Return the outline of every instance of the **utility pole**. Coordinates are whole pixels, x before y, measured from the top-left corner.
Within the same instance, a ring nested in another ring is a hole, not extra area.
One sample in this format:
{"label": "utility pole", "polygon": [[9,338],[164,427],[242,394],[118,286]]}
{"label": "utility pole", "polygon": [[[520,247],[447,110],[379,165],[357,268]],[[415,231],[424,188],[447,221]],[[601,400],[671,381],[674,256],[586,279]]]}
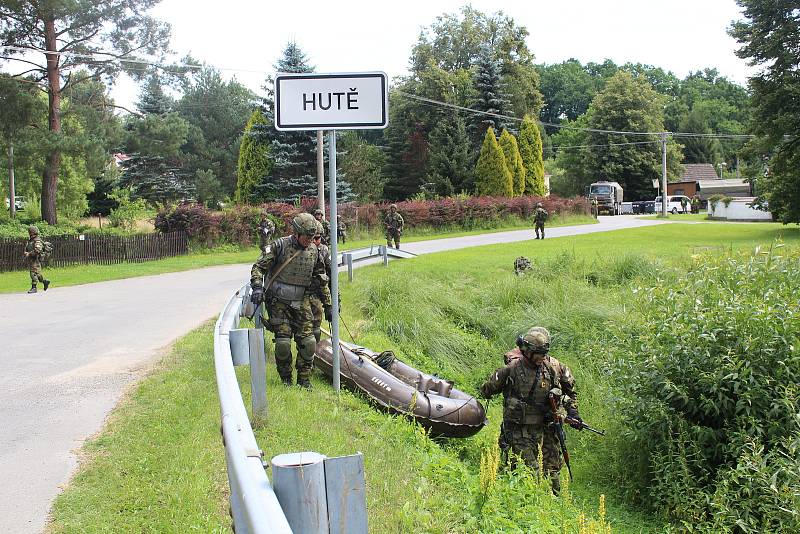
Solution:
{"label": "utility pole", "polygon": [[13,220],[16,216],[15,193],[15,183],[14,170],[13,155],[14,157],[13,148],[13,142],[10,142],[8,149],[9,180],[9,188],[10,216]]}
{"label": "utility pole", "polygon": [[667,139],[667,132],[661,132],[662,158],[662,182],[661,193],[662,207],[660,216],[666,219],[667,215]]}
{"label": "utility pole", "polygon": [[324,187],[324,165],[323,148],[324,150],[323,134],[323,130],[317,130],[317,169],[318,191],[318,205],[323,214],[323,219],[325,212]]}

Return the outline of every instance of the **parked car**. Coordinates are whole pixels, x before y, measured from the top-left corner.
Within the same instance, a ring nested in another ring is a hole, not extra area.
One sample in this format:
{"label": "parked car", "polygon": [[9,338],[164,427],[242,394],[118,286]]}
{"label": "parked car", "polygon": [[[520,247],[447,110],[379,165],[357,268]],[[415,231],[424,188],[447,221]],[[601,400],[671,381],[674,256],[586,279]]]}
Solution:
{"label": "parked car", "polygon": [[[18,211],[24,211],[26,204],[26,200],[24,196],[15,196],[15,209]],[[10,209],[10,203],[9,198],[5,197],[5,203],[6,209]]]}
{"label": "parked car", "polygon": [[[667,197],[667,211],[673,214],[682,213],[690,213],[691,207],[691,200],[686,195],[675,195]],[[662,202],[661,196],[655,198],[655,212],[657,213],[661,212]],[[686,208],[683,207],[682,199],[685,199]]]}

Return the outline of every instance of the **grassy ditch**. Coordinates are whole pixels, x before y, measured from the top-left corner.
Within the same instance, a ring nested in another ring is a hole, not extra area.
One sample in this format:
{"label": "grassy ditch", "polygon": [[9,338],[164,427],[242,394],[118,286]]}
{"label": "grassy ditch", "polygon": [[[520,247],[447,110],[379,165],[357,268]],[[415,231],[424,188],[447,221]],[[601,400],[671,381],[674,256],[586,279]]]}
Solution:
{"label": "grassy ditch", "polygon": [[[781,239],[788,243],[800,244],[800,231],[779,225],[673,225],[461,250],[359,270],[353,283],[342,282],[344,319],[358,342],[376,349],[391,349],[408,363],[456,381],[456,387],[473,394],[486,374],[502,364],[502,353],[510,347],[516,334],[534,323],[546,326],[554,333],[553,355],[570,365],[578,379],[582,415],[588,422],[615,435],[624,430],[610,404],[608,333],[636,309],[630,287],[655,281],[666,287],[680,285],[682,273],[704,254],[724,254]],[[614,532],[657,532],[666,528],[663,519],[637,511],[620,487],[628,479],[617,474],[626,467],[611,448],[621,442],[567,430],[575,479],[563,498],[556,499],[528,473],[498,470],[495,445],[501,413],[500,400],[489,402],[490,425],[470,440],[433,440],[405,420],[376,411],[361,398],[343,391],[338,398],[319,376],[314,377],[314,392],[279,386],[273,364],[268,365],[269,420],[256,432],[260,446],[270,455],[290,451],[313,450],[329,455],[349,454],[360,449],[365,456],[371,531],[378,532],[606,532],[609,523]],[[216,531],[227,528],[226,485],[211,356],[211,328],[207,326],[184,338],[154,374],[145,380],[115,412],[103,433],[84,447],[85,464],[54,507],[52,532],[140,532]],[[513,276],[513,259],[521,254],[533,259],[534,268],[523,277]],[[247,369],[239,369],[243,392],[249,390]]]}
{"label": "grassy ditch", "polygon": [[[259,254],[257,247],[242,248],[230,245],[223,245],[215,248],[199,250],[188,255],[147,262],[109,265],[83,265],[55,268],[44,267],[45,276],[53,281],[53,287],[67,286],[188,270],[218,265],[242,263],[253,263]],[[530,223],[517,219],[497,221],[497,225],[490,225],[468,231],[458,228],[440,228],[424,227],[410,230],[403,238],[403,243],[434,239],[440,239],[480,234],[495,231],[513,230],[531,227]],[[30,286],[30,279],[27,271],[0,272],[0,293],[25,292]],[[345,245],[339,245],[344,249],[352,249],[385,242],[385,236],[374,232],[351,236]],[[593,217],[570,215],[563,217],[555,217],[550,226],[563,226],[596,223]]]}

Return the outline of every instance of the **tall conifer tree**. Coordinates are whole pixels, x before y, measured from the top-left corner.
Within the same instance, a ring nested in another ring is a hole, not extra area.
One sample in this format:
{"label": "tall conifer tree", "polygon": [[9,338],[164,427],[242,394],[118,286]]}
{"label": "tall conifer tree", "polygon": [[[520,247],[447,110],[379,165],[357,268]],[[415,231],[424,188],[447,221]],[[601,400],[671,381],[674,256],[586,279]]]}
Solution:
{"label": "tall conifer tree", "polygon": [[509,197],[513,195],[513,179],[506,163],[504,154],[496,138],[493,128],[489,127],[486,132],[475,170],[476,180],[476,191],[478,195],[497,196]]}
{"label": "tall conifer tree", "polygon": [[253,134],[254,129],[266,125],[267,121],[260,109],[256,109],[251,115],[246,125],[239,151],[237,185],[235,195],[235,200],[241,202],[256,201],[256,186],[264,182],[271,172],[272,166],[272,160],[269,156],[269,147],[263,143],[259,143]]}
{"label": "tall conifer tree", "polygon": [[504,129],[499,140],[499,144],[504,154],[507,167],[512,176],[512,180],[513,196],[520,196],[525,192],[526,173],[519,150],[517,140],[509,131]]}
{"label": "tall conifer tree", "polygon": [[470,144],[466,133],[465,122],[461,117],[442,117],[437,123],[430,135],[430,152],[428,164],[428,182],[433,184],[437,194],[444,196],[463,191],[471,191],[474,185],[474,176],[470,158]]}
{"label": "tall conifer tree", "polygon": [[541,135],[538,125],[530,116],[526,115],[523,120],[520,128],[519,141],[519,150],[525,170],[525,194],[536,196],[543,196],[547,194],[544,179],[544,174],[543,153]]}
{"label": "tall conifer tree", "polygon": [[[489,46],[483,45],[476,63],[476,69],[473,82],[478,95],[471,108],[478,111],[500,115],[509,115],[511,108],[509,98],[501,81],[501,65]],[[476,147],[481,142],[488,128],[492,128],[498,131],[509,127],[508,120],[483,114],[474,114],[470,126],[471,133]]]}

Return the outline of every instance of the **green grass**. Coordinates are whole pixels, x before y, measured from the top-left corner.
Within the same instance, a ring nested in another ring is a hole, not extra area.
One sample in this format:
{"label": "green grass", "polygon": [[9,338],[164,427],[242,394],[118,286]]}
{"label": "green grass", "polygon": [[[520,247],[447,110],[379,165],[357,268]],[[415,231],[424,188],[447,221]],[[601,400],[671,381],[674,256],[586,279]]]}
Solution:
{"label": "green grass", "polygon": [[[692,213],[686,214],[678,213],[676,214],[668,213],[667,218],[672,220],[688,222],[702,221],[711,222],[706,213],[690,214]],[[661,218],[660,214],[652,214],[648,215],[644,215],[636,218],[644,220]]]}
{"label": "green grass", "polygon": [[[258,247],[249,247],[244,249],[228,246],[224,246],[217,249],[204,250],[186,255],[148,262],[107,265],[80,265],[56,268],[44,267],[44,275],[53,282],[53,287],[62,287],[104,281],[182,271],[220,265],[254,262],[258,256]],[[498,228],[485,228],[466,231],[446,228],[425,228],[409,231],[408,235],[403,236],[403,243],[434,239],[440,239],[480,234],[490,231],[504,231],[530,227],[531,225],[518,221],[503,221]],[[0,293],[23,292],[29,288],[30,280],[27,271],[0,272]],[[357,248],[386,242],[383,235],[374,234],[366,237],[361,236],[340,246],[344,250]],[[558,226],[596,223],[593,218],[584,216],[570,216],[563,218],[556,218],[550,226]]]}
{"label": "green grass", "polygon": [[[665,283],[680,283],[679,275],[668,277],[669,269],[679,269],[696,254],[752,247],[779,239],[789,244],[800,244],[800,230],[779,225],[710,223],[706,225],[671,225],[504,245],[495,245],[424,256],[412,261],[360,268],[353,283],[342,281],[344,319],[359,342],[379,350],[391,349],[411,364],[456,380],[456,387],[472,393],[487,373],[498,365],[517,332],[534,323],[546,325],[554,335],[554,355],[569,364],[577,376],[583,416],[590,422],[615,434],[614,417],[608,411],[600,347],[590,347],[600,327],[627,312],[623,296],[631,283],[663,275]],[[568,431],[575,477],[570,499],[552,499],[544,488],[522,475],[500,475],[480,512],[480,455],[493,448],[502,411],[498,399],[489,404],[490,425],[471,439],[433,441],[404,420],[377,411],[359,397],[343,391],[338,398],[319,375],[314,377],[314,392],[280,386],[272,363],[268,367],[269,419],[256,435],[268,458],[282,452],[313,450],[329,455],[365,453],[371,532],[477,532],[506,531],[578,532],[579,512],[597,518],[598,494],[607,493],[607,516],[616,532],[652,532],[662,530],[662,523],[630,508],[611,492],[618,466],[596,451],[605,446],[604,438]],[[84,445],[85,462],[73,482],[55,502],[53,532],[152,532],[217,531],[228,527],[224,460],[219,437],[219,416],[212,361],[211,326],[206,326],[181,340],[169,357],[116,409],[102,435]],[[521,254],[534,259],[534,270],[524,278],[512,275],[513,258]],[[250,390],[246,367],[238,369],[243,392]]]}

